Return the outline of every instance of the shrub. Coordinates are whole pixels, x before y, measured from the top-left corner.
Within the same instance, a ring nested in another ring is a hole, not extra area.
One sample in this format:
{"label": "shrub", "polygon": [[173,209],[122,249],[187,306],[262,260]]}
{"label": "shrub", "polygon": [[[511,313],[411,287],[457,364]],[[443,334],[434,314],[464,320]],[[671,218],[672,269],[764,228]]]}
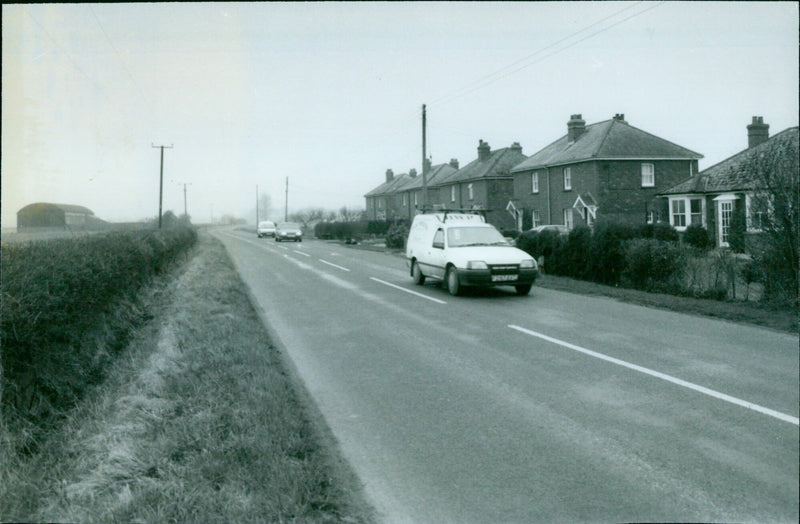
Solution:
{"label": "shrub", "polygon": [[603,284],[616,285],[620,282],[620,278],[625,266],[625,254],[624,241],[635,237],[635,230],[630,226],[613,222],[599,221],[595,226],[590,253],[591,259],[587,276],[592,280]]}
{"label": "shrub", "polygon": [[650,238],[663,241],[676,242],[679,240],[680,236],[676,229],[667,223],[660,222],[655,224],[645,224],[636,228],[636,237],[643,238]]}
{"label": "shrub", "polygon": [[592,234],[592,230],[587,226],[579,226],[571,230],[567,238],[566,245],[564,251],[565,265],[564,269],[567,275],[577,278],[585,279],[589,275],[590,269]]}
{"label": "shrub", "polygon": [[706,251],[712,247],[712,241],[706,229],[701,224],[692,224],[686,228],[683,237],[684,242],[688,245],[694,248],[702,251]]}
{"label": "shrub", "polygon": [[636,288],[648,291],[674,292],[680,290],[680,281],[683,265],[683,255],[681,247],[677,243],[653,239],[633,239],[625,242],[626,264],[621,276],[624,282]]}
{"label": "shrub", "polygon": [[386,235],[386,246],[389,248],[394,248],[401,249],[405,247],[405,243],[409,232],[408,226],[404,222],[400,222],[390,227]]}

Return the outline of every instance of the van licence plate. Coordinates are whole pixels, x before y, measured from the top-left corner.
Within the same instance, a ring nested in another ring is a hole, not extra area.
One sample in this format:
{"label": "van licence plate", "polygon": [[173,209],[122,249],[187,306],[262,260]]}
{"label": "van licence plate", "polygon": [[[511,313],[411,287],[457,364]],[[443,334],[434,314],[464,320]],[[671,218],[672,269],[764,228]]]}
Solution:
{"label": "van licence plate", "polygon": [[492,275],[491,279],[493,282],[502,281],[513,281],[517,280],[518,276],[519,275]]}

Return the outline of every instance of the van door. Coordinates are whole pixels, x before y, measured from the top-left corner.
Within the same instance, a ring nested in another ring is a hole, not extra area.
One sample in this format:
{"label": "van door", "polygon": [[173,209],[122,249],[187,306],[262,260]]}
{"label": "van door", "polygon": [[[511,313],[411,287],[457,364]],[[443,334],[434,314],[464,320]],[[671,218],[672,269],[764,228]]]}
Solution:
{"label": "van door", "polygon": [[445,244],[445,237],[443,228],[439,228],[435,234],[432,243],[429,247],[428,260],[431,266],[430,271],[435,278],[444,279],[446,257]]}

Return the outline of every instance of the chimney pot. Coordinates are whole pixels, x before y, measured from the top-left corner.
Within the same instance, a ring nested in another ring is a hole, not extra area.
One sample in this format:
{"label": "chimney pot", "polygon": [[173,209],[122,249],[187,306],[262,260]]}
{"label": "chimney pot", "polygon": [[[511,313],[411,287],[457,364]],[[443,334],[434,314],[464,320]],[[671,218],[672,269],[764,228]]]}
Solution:
{"label": "chimney pot", "polygon": [[393,180],[394,176],[392,169],[387,169],[386,174],[386,182],[389,182]]}
{"label": "chimney pot", "polygon": [[520,152],[521,154],[522,150],[522,146],[518,143],[520,142],[514,142],[510,147],[511,150]]}
{"label": "chimney pot", "polygon": [[582,114],[573,114],[567,124],[568,126],[568,139],[570,143],[576,141],[585,130],[585,122],[582,118]]}
{"label": "chimney pot", "polygon": [[747,126],[748,136],[748,148],[754,147],[768,140],[769,138],[769,125],[763,122],[763,116],[752,116],[752,123]]}
{"label": "chimney pot", "polygon": [[491,152],[489,144],[485,142],[481,139],[479,140],[478,153],[478,157],[480,161],[486,161],[489,157]]}
{"label": "chimney pot", "polygon": [[417,172],[416,169],[412,168],[409,172],[410,177],[414,178],[417,176]]}
{"label": "chimney pot", "polygon": [[450,166],[457,170],[459,169],[459,161],[455,158],[451,158],[449,164]]}
{"label": "chimney pot", "polygon": [[615,120],[626,123],[625,119],[625,115],[620,113],[616,113],[618,114],[615,114],[614,119]]}

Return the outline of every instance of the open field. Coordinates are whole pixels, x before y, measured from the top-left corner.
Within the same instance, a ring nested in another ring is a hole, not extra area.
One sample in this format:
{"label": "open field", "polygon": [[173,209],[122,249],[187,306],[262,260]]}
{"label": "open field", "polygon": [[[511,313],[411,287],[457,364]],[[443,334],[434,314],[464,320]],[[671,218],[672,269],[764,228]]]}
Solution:
{"label": "open field", "polygon": [[296,382],[251,305],[246,291],[220,244],[202,233],[195,255],[183,268],[176,279],[158,284],[146,306],[152,318],[132,335],[128,344],[111,366],[106,381],[90,390],[63,422],[41,440],[36,453],[26,456],[9,453],[11,436],[3,429],[2,521],[132,522],[259,521],[370,522],[373,514],[362,500],[357,480],[337,455],[335,444]]}

